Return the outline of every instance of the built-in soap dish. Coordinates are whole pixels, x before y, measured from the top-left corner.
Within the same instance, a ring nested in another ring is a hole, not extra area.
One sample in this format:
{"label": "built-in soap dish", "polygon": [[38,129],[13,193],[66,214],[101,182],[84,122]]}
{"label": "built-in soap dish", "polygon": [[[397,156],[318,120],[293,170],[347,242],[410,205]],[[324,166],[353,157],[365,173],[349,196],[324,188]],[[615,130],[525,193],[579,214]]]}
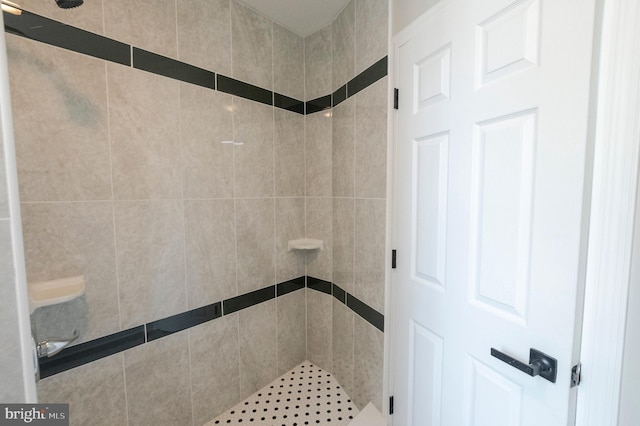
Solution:
{"label": "built-in soap dish", "polygon": [[302,239],[292,240],[288,241],[288,251],[295,250],[323,250],[323,241],[315,239],[307,238]]}
{"label": "built-in soap dish", "polygon": [[54,280],[32,283],[28,283],[28,288],[30,311],[32,314],[38,308],[51,305],[67,302],[81,296],[85,293],[85,283],[83,275]]}

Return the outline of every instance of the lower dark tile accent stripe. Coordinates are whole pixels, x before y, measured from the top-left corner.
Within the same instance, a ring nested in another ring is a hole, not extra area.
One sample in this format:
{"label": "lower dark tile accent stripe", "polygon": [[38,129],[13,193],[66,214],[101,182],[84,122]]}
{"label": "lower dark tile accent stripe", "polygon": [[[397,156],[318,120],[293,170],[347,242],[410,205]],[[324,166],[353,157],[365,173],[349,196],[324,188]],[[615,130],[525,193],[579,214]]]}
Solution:
{"label": "lower dark tile accent stripe", "polygon": [[306,115],[311,114],[328,109],[331,109],[332,105],[332,95],[327,95],[322,97],[311,100],[306,102],[305,107]]}
{"label": "lower dark tile accent stripe", "polygon": [[169,335],[201,324],[212,320],[222,316],[222,306],[221,301],[213,304],[169,317],[146,324],[147,341],[152,341]]}
{"label": "lower dark tile accent stripe", "polygon": [[217,73],[217,82],[216,86],[218,90],[226,93],[269,105],[273,105],[273,92],[226,76]]}
{"label": "lower dark tile accent stripe", "polygon": [[281,283],[277,284],[276,288],[276,292],[277,292],[276,296],[279,297],[292,292],[296,291],[305,287],[305,277],[303,276]]}
{"label": "lower dark tile accent stripe", "polygon": [[223,301],[223,314],[227,315],[235,312],[272,299],[276,297],[275,291],[277,286],[273,285],[268,287],[238,296],[228,299]]}
{"label": "lower dark tile accent stripe", "polygon": [[332,289],[333,287],[333,296],[338,300],[344,304],[346,305],[346,292],[336,284],[333,284]]}
{"label": "lower dark tile accent stripe", "polygon": [[351,295],[352,294],[347,293],[347,306],[364,319],[382,332],[384,332],[384,316],[380,313],[368,305]]}
{"label": "lower dark tile accent stripe", "polygon": [[139,326],[134,328],[73,346],[63,350],[52,358],[42,358],[39,360],[40,370],[40,377],[45,378],[53,375],[97,360],[123,351],[145,343],[145,335],[144,326]]}
{"label": "lower dark tile accent stripe", "polygon": [[21,15],[15,15],[8,13],[3,13],[6,32],[51,45],[124,65],[131,65],[131,49],[130,45],[47,18],[24,10]]}
{"label": "lower dark tile accent stripe", "polygon": [[371,85],[387,75],[388,71],[388,57],[386,56],[381,59],[362,72],[347,83],[347,96],[350,97],[355,95],[355,94]]}
{"label": "lower dark tile accent stripe", "polygon": [[288,97],[284,95],[274,92],[274,106],[283,109],[303,115],[305,114],[305,103],[296,99]]}
{"label": "lower dark tile accent stripe", "polygon": [[342,102],[347,99],[347,88],[346,84],[335,91],[332,95],[332,106],[334,107],[338,105]]}
{"label": "lower dark tile accent stripe", "polygon": [[308,276],[307,279],[307,287],[330,295],[332,294],[332,283],[327,281]]}
{"label": "lower dark tile accent stripe", "polygon": [[215,89],[215,73],[180,61],[138,48],[133,47],[133,67],[138,69],[193,84],[212,89]]}

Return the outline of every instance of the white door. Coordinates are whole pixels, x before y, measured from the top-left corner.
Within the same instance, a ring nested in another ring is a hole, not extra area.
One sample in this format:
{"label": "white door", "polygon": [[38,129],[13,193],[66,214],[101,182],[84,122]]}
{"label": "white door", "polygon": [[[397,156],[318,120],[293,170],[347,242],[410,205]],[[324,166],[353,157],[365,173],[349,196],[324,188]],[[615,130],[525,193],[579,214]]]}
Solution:
{"label": "white door", "polygon": [[[588,145],[588,109],[595,0],[449,0],[435,6],[419,22],[396,38],[396,85],[399,89],[399,110],[395,112],[396,192],[395,248],[398,252],[397,268],[391,281],[395,291],[393,391],[395,403],[394,425],[565,426],[572,415],[570,381],[576,326],[576,302],[583,256],[583,204]],[[489,354],[492,348],[527,364],[532,347],[557,359],[557,382],[530,376]]]}

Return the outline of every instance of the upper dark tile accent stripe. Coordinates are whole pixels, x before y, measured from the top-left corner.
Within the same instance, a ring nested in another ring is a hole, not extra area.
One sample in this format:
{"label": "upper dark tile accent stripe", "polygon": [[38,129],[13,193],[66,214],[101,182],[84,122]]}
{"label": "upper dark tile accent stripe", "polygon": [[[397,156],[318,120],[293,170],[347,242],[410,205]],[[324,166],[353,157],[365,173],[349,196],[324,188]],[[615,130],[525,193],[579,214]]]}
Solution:
{"label": "upper dark tile accent stripe", "polygon": [[63,350],[52,358],[42,358],[39,360],[40,370],[40,377],[45,378],[50,376],[126,350],[145,343],[145,339],[144,326],[140,326],[70,347]]}
{"label": "upper dark tile accent stripe", "polygon": [[388,57],[386,56],[381,59],[362,72],[347,83],[347,96],[350,97],[374,83],[388,74]]}
{"label": "upper dark tile accent stripe", "polygon": [[311,114],[328,109],[332,107],[332,95],[327,95],[322,97],[306,102],[306,115]]}
{"label": "upper dark tile accent stripe", "polygon": [[217,83],[216,87],[220,91],[269,105],[273,105],[273,92],[226,76],[217,73]]}
{"label": "upper dark tile accent stripe", "polygon": [[368,305],[351,295],[352,294],[347,293],[347,306],[364,319],[372,325],[384,333],[384,316],[380,313]]}
{"label": "upper dark tile accent stripe", "polygon": [[346,84],[335,91],[332,95],[332,106],[334,107],[338,105],[342,102],[347,99],[347,88]]}
{"label": "upper dark tile accent stripe", "polygon": [[346,304],[347,303],[346,298],[346,292],[336,284],[333,284],[332,289],[333,287],[333,296],[338,300],[344,304]]}
{"label": "upper dark tile accent stripe", "polygon": [[306,277],[302,276],[282,283],[277,284],[276,289],[277,297],[299,290],[305,287],[305,278]]}
{"label": "upper dark tile accent stripe", "polygon": [[152,322],[146,325],[147,341],[151,341],[198,325],[211,320],[218,318],[222,316],[222,308],[221,301],[213,304]]}
{"label": "upper dark tile accent stripe", "polygon": [[227,315],[252,306],[269,300],[275,298],[275,292],[276,286],[273,285],[268,287],[248,293],[228,299],[223,301],[223,314]]}
{"label": "upper dark tile accent stripe", "polygon": [[309,276],[307,279],[307,287],[312,289],[318,291],[331,295],[332,293],[332,286],[331,282],[326,281]]}
{"label": "upper dark tile accent stripe", "polygon": [[41,16],[24,10],[21,15],[15,15],[8,13],[3,13],[6,32],[76,52],[125,65],[131,65],[131,49],[129,45],[71,26]]}
{"label": "upper dark tile accent stripe", "polygon": [[215,73],[186,63],[135,47],[133,47],[133,67],[142,70],[208,88],[215,89]]}
{"label": "upper dark tile accent stripe", "polygon": [[305,102],[297,100],[278,93],[274,93],[274,106],[283,109],[303,115],[304,115],[305,111]]}

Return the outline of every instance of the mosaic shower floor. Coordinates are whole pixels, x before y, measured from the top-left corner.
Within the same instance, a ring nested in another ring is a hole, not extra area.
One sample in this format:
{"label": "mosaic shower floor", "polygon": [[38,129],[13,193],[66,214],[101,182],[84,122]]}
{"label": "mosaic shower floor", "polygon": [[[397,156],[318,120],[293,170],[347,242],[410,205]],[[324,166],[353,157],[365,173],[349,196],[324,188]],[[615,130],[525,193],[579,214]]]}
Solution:
{"label": "mosaic shower floor", "polygon": [[346,426],[357,414],[358,410],[347,394],[333,377],[327,372],[309,362],[306,361],[283,375],[248,398],[210,422],[204,426],[231,425],[298,426],[306,425],[319,425]]}

